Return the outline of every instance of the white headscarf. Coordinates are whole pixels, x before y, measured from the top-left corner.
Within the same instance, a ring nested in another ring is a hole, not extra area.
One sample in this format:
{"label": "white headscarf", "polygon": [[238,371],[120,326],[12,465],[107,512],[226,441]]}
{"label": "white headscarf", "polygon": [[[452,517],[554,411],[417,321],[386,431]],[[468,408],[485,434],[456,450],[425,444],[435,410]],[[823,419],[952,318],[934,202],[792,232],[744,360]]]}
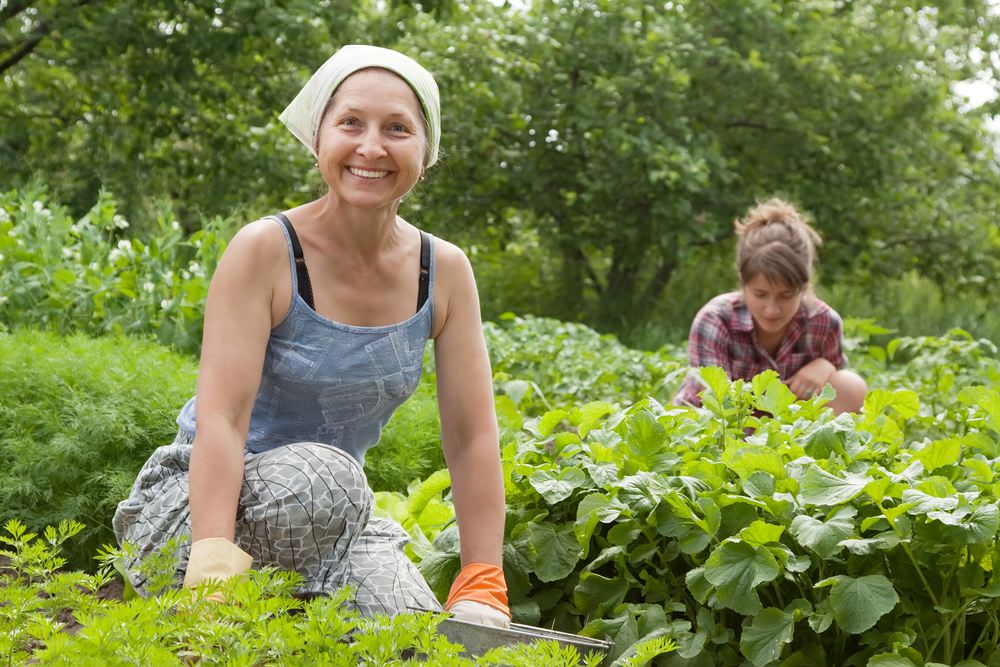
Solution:
{"label": "white headscarf", "polygon": [[391,71],[407,82],[419,99],[428,131],[428,148],[425,166],[429,167],[437,161],[440,138],[440,104],[438,87],[432,75],[415,61],[399,52],[384,48],[366,45],[348,45],[341,48],[317,70],[279,117],[289,130],[317,157],[317,138],[322,115],[330,98],[342,82],[353,73],[365,68],[376,67]]}

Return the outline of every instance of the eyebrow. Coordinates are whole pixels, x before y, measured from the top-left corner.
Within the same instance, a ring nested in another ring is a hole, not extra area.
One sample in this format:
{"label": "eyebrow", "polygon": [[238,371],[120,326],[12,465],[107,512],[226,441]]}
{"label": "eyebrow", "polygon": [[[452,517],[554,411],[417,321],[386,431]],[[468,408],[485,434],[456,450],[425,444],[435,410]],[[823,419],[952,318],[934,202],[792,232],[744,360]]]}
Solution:
{"label": "eyebrow", "polygon": [[[399,118],[413,122],[415,120],[411,114],[407,112],[393,111],[388,114],[388,118]],[[360,109],[356,107],[348,107],[339,111],[339,114],[350,113],[360,115],[367,113],[364,109]]]}

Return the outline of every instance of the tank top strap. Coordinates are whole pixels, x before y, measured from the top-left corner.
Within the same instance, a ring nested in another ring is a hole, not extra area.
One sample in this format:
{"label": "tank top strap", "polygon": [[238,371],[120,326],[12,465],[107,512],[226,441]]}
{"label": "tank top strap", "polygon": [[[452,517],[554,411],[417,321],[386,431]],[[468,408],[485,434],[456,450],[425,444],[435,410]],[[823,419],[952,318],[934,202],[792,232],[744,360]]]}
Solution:
{"label": "tank top strap", "polygon": [[299,282],[297,272],[294,267],[297,267],[293,241],[286,226],[277,215],[271,215],[266,217],[275,221],[281,230],[285,238],[288,252],[289,262],[291,277],[291,292],[292,298],[290,308],[294,307],[295,299],[295,295],[299,294]]}

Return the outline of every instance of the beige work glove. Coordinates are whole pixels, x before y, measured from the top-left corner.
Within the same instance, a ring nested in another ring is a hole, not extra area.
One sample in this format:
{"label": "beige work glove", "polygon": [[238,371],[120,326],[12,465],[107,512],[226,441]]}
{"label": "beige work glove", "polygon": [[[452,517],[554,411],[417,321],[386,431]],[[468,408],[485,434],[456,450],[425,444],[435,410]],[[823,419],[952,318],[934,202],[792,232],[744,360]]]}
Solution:
{"label": "beige work glove", "polygon": [[472,600],[461,600],[449,606],[449,610],[455,619],[466,622],[506,629],[510,626],[511,619],[505,614],[493,607],[483,603]]}
{"label": "beige work glove", "polygon": [[[205,580],[212,579],[220,581],[245,573],[249,570],[253,560],[251,556],[225,538],[205,538],[192,543],[183,585],[192,589]],[[221,592],[217,591],[207,596],[211,600],[224,603],[225,599]]]}

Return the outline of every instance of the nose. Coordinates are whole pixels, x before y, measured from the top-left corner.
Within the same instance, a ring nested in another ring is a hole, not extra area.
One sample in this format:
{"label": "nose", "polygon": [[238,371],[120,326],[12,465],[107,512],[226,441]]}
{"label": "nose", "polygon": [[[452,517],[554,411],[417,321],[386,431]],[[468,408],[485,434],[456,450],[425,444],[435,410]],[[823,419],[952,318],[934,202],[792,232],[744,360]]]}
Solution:
{"label": "nose", "polygon": [[776,317],[780,315],[781,310],[779,304],[775,301],[769,300],[765,302],[764,313],[767,317]]}
{"label": "nose", "polygon": [[356,150],[357,154],[368,159],[374,159],[385,156],[387,153],[383,144],[381,135],[376,128],[371,128],[364,132],[361,136]]}

